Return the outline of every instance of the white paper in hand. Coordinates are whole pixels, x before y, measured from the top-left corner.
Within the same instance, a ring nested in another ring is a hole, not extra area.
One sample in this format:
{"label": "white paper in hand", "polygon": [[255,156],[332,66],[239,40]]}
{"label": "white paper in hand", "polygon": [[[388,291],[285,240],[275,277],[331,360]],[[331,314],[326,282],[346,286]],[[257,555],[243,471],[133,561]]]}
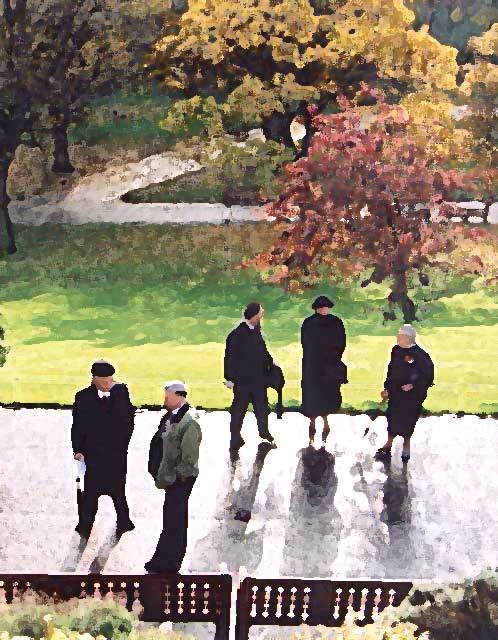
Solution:
{"label": "white paper in hand", "polygon": [[79,487],[83,492],[84,488],[84,478],[86,470],[86,465],[84,461],[76,461],[77,463],[77,471],[78,485]]}

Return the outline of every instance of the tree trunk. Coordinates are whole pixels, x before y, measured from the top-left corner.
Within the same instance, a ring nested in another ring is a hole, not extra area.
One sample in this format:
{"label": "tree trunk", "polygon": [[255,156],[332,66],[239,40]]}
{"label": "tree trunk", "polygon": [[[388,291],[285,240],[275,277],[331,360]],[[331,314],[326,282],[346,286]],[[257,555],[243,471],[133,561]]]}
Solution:
{"label": "tree trunk", "polygon": [[409,299],[405,267],[402,267],[395,270],[393,274],[394,280],[391,293],[389,294],[388,299],[390,306],[398,305],[402,312],[405,323],[410,323],[416,320],[416,306],[410,298]]}
{"label": "tree trunk", "polygon": [[491,205],[493,204],[494,198],[489,198],[485,200],[485,207],[482,214],[483,222],[484,224],[488,224],[488,220],[489,212]]}
{"label": "tree trunk", "polygon": [[306,110],[303,114],[303,126],[305,127],[306,131],[305,135],[301,142],[301,149],[297,154],[296,159],[307,156],[309,149],[315,130],[312,126],[312,122],[313,118]]}
{"label": "tree trunk", "polygon": [[11,255],[17,252],[13,223],[10,218],[8,208],[10,201],[7,191],[7,181],[9,169],[12,160],[3,160],[0,164],[0,213],[1,219],[0,224],[2,228],[2,237],[5,233],[6,239],[6,246],[7,254]]}
{"label": "tree trunk", "polygon": [[290,126],[294,117],[294,114],[281,113],[277,112],[273,112],[273,114],[263,119],[262,125],[263,133],[266,139],[275,141],[286,145],[284,146],[297,150],[291,135]]}
{"label": "tree trunk", "polygon": [[63,118],[62,122],[53,125],[52,131],[54,146],[54,161],[52,167],[52,171],[56,173],[66,174],[74,172],[75,169],[70,160],[68,148],[68,143],[67,130],[69,123],[67,118]]}

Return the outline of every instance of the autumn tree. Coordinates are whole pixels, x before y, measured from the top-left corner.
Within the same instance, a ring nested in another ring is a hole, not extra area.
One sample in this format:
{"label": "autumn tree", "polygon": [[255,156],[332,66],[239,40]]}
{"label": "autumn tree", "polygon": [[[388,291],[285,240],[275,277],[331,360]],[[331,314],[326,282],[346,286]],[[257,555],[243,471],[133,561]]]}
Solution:
{"label": "autumn tree", "polygon": [[13,227],[8,210],[10,199],[7,192],[7,181],[9,169],[16,150],[25,135],[32,131],[38,117],[40,104],[39,97],[43,91],[42,82],[38,77],[32,64],[32,55],[35,48],[35,37],[27,19],[28,9],[26,0],[14,2],[6,0],[0,10],[0,224],[7,239],[6,251],[10,254],[17,252]]}
{"label": "autumn tree", "polygon": [[365,88],[365,93],[378,102],[374,107],[360,109],[345,98],[340,98],[341,113],[314,116],[314,127],[318,130],[312,140],[308,157],[302,158],[288,167],[280,197],[271,205],[268,213],[275,221],[278,240],[270,250],[249,263],[266,269],[271,281],[284,283],[290,290],[301,291],[331,274],[341,278],[363,277],[362,286],[390,282],[391,292],[387,300],[392,308],[399,306],[407,323],[415,320],[416,308],[408,292],[415,276],[425,285],[429,283],[430,267],[448,260],[448,256],[458,245],[462,231],[456,232],[449,220],[456,212],[447,205],[439,206],[458,188],[471,188],[472,178],[454,170],[443,169],[440,157],[423,152],[407,132],[408,114],[403,108],[388,105],[379,93]]}
{"label": "autumn tree", "polygon": [[[43,101],[47,104],[49,122],[54,144],[53,172],[69,173],[75,170],[69,159],[67,130],[70,124],[78,120],[92,97],[108,93],[121,85],[132,62],[124,41],[119,4],[113,0],[78,0],[72,3],[61,0],[51,0],[49,12],[41,14],[40,19],[33,20],[36,27],[36,46],[33,53],[33,63],[39,77],[44,79],[47,91]],[[31,18],[36,18],[35,10],[37,3],[33,2]]]}
{"label": "autumn tree", "polygon": [[429,34],[444,44],[450,45],[458,49],[460,62],[468,62],[468,50],[467,46],[470,38],[480,36],[491,27],[493,23],[498,21],[498,4],[493,0],[405,0],[405,4],[416,13],[415,29],[428,24]]}
{"label": "autumn tree", "polygon": [[67,127],[93,95],[114,86],[128,60],[128,55],[116,27],[118,3],[113,0],[76,0],[70,3],[63,0],[5,0],[0,9],[0,216],[8,239],[7,246],[8,254],[16,251],[13,227],[8,212],[9,199],[6,186],[9,169],[16,150],[21,143],[41,144],[40,140],[50,128],[54,140],[54,170],[64,172],[72,170],[67,147]]}
{"label": "autumn tree", "polygon": [[441,44],[424,29],[413,30],[414,13],[398,0],[244,0],[234,3],[229,0],[190,0],[188,9],[180,18],[177,31],[158,41],[151,71],[163,79],[167,86],[182,93],[185,98],[214,96],[221,105],[224,122],[229,132],[261,125],[267,138],[293,147],[289,126],[296,114],[302,117],[308,133],[303,143],[302,155],[306,153],[312,133],[311,119],[307,107],[312,102],[321,111],[334,102],[339,92],[353,96],[364,81],[378,85],[398,98],[405,93],[426,87],[452,91],[456,85],[456,50]]}
{"label": "autumn tree", "polygon": [[474,57],[473,63],[465,65],[465,78],[459,89],[467,105],[467,109],[462,119],[463,125],[467,127],[472,131],[476,146],[476,154],[490,166],[498,167],[498,32],[498,21],[484,34],[480,37],[470,38],[469,47]]}

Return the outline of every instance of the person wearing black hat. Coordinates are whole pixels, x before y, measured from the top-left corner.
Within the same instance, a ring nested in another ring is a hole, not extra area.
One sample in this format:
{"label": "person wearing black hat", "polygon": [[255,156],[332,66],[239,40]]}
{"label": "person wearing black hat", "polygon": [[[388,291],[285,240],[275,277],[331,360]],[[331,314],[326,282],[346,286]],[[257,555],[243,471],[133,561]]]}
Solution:
{"label": "person wearing black hat", "polygon": [[124,532],[134,530],[134,525],[130,518],[125,492],[128,447],[134,427],[134,410],[126,385],[114,381],[115,368],[109,363],[101,359],[91,366],[92,381],[90,386],[76,393],[72,414],[73,418],[71,436],[74,458],[85,463],[86,467],[82,507],[79,521],[76,530],[83,538],[88,538],[92,529],[98,506],[98,498],[102,495],[108,495],[112,498],[117,514],[116,536],[120,537]]}
{"label": "person wearing black hat", "polygon": [[325,442],[330,432],[330,428],[327,415],[337,412],[342,402],[340,387],[347,382],[347,369],[341,359],[346,346],[346,336],[343,322],[336,316],[329,313],[334,304],[328,297],[322,295],[316,298],[312,305],[315,313],[304,320],[301,329],[301,343],[303,351],[302,366],[302,413],[310,419],[309,432],[309,440],[312,445],[316,432],[315,422],[318,416],[322,417],[324,424],[321,441]]}
{"label": "person wearing black hat", "polygon": [[258,427],[259,436],[273,444],[274,440],[268,429],[268,416],[269,410],[265,377],[274,363],[261,332],[261,320],[264,314],[264,309],[258,302],[251,302],[244,311],[244,320],[227,336],[224,360],[224,374],[226,386],[232,389],[234,395],[231,409],[230,434],[231,432],[230,449],[236,449],[244,444],[241,434],[243,420],[248,408],[249,403],[252,403]]}

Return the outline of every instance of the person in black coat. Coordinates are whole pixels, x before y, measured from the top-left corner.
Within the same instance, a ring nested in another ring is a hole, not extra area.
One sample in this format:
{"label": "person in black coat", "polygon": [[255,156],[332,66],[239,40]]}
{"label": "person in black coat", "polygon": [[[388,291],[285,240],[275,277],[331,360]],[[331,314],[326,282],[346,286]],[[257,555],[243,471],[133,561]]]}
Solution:
{"label": "person in black coat", "polygon": [[316,313],[304,320],[301,329],[301,343],[303,351],[302,366],[302,412],[305,416],[310,418],[309,433],[310,444],[313,443],[316,432],[315,422],[318,416],[322,417],[324,424],[322,439],[324,443],[330,432],[328,415],[337,412],[342,405],[341,385],[347,382],[347,369],[341,359],[346,346],[346,335],[343,323],[338,317],[329,313],[334,304],[327,296],[320,296],[311,304]]}
{"label": "person in black coat", "polygon": [[224,360],[224,369],[225,385],[233,390],[234,397],[230,411],[231,412],[230,431],[231,435],[230,448],[237,449],[244,444],[241,434],[242,423],[250,402],[252,403],[258,427],[259,436],[273,444],[274,440],[268,429],[268,416],[269,410],[265,377],[274,363],[261,332],[260,324],[264,313],[263,307],[257,302],[249,303],[244,312],[244,320],[227,336]]}
{"label": "person in black coat", "polygon": [[76,530],[82,537],[89,538],[98,507],[98,498],[102,495],[108,495],[112,498],[117,514],[116,537],[121,536],[125,532],[135,528],[130,518],[125,492],[128,447],[134,427],[134,410],[126,385],[113,381],[114,367],[105,361],[98,361],[92,365],[91,371],[93,378],[90,386],[77,392],[73,407],[73,419],[71,436],[74,458],[84,462],[86,466],[81,514]]}
{"label": "person in black coat", "polygon": [[390,458],[393,441],[396,436],[403,437],[402,461],[407,462],[410,458],[410,440],[422,409],[422,405],[426,397],[429,387],[433,385],[434,377],[434,366],[429,354],[416,344],[416,331],[410,324],[404,324],[397,334],[397,343],[392,350],[386,378],[381,396],[384,401],[388,400],[386,415],[388,423],[388,439],[385,445],[377,451],[376,457],[380,459]]}

